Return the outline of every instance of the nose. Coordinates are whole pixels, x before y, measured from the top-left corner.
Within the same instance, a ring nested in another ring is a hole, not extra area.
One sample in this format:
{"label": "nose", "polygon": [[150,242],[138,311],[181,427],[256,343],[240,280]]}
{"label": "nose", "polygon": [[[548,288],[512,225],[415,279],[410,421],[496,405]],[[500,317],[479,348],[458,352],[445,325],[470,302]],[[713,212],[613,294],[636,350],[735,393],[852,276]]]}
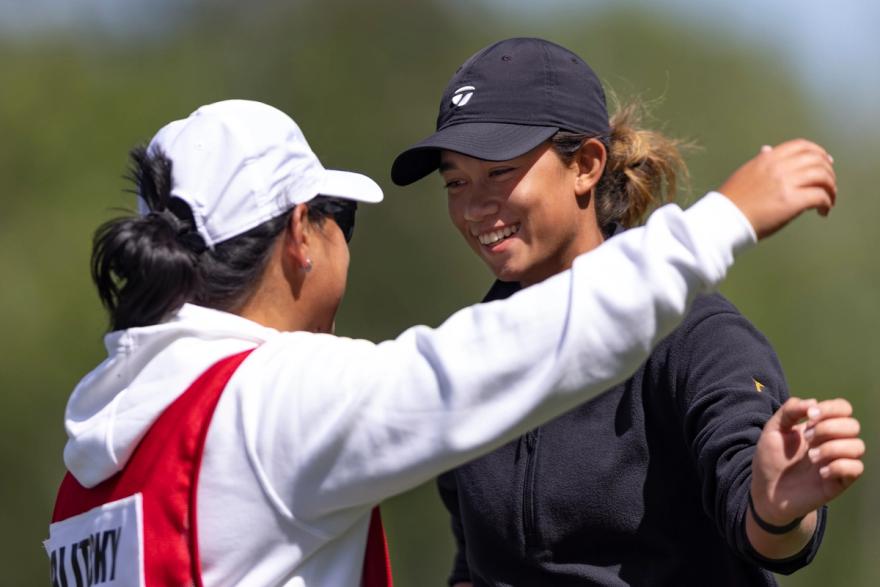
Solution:
{"label": "nose", "polygon": [[497,214],[500,208],[497,199],[483,192],[474,194],[469,197],[464,207],[464,217],[467,222],[478,222],[489,216]]}

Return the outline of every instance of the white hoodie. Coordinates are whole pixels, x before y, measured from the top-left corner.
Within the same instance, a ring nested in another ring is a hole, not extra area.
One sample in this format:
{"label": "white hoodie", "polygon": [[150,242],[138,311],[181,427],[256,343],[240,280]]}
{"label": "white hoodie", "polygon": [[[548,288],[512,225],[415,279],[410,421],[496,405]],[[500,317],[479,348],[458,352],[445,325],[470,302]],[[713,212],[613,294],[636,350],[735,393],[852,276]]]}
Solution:
{"label": "white hoodie", "polygon": [[694,296],[719,284],[737,251],[756,241],[752,227],[736,207],[721,194],[711,194],[685,212],[668,205],[654,214],[645,228],[629,230],[575,261],[573,268],[504,300],[462,309],[435,330],[419,325],[382,344],[306,332],[281,333],[228,313],[187,304],[169,320],[158,325],[110,333],[104,338],[109,357],[79,383],[67,404],[65,464],[79,482],[90,488],[120,471],[151,424],[207,368],[224,357],[258,346],[232,377],[219,401],[207,437],[198,490],[199,545],[205,585],[357,586],[360,580],[370,509],[381,500],[407,490],[492,449],[625,379],[645,360],[654,344],[678,324]]}

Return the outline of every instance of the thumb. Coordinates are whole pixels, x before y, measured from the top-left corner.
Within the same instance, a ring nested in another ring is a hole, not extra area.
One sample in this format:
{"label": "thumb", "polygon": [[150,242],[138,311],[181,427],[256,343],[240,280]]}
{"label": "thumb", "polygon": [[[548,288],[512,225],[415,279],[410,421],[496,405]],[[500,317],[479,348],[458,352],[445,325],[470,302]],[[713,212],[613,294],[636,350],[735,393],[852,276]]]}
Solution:
{"label": "thumb", "polygon": [[785,402],[770,419],[767,424],[776,427],[783,432],[789,431],[803,419],[807,418],[809,409],[817,404],[815,399],[803,399],[792,397]]}

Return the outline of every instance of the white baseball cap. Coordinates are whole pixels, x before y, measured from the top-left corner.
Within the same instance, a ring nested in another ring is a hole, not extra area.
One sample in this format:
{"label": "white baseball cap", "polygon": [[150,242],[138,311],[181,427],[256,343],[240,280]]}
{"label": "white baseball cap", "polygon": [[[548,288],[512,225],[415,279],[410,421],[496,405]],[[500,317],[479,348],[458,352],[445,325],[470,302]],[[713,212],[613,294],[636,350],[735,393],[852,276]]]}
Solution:
{"label": "white baseball cap", "polygon": [[[162,151],[172,162],[172,195],[185,201],[191,208],[198,231],[209,247],[241,234],[285,212],[297,204],[307,202],[318,195],[329,196],[370,203],[379,203],[384,197],[381,189],[371,178],[356,173],[325,169],[309,146],[300,128],[288,115],[273,107],[256,101],[227,100],[200,107],[187,118],[169,123],[154,136],[148,147],[148,152]],[[146,204],[139,196],[138,205],[141,215],[150,212]]]}

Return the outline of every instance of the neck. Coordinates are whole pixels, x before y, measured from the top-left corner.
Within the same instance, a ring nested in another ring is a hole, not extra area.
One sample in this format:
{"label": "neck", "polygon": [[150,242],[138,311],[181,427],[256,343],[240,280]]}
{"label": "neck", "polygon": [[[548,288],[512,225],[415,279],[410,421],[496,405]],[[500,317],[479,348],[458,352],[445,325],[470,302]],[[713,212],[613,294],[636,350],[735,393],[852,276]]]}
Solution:
{"label": "neck", "polygon": [[601,245],[605,239],[601,230],[597,228],[595,231],[585,231],[577,236],[578,238],[562,251],[557,258],[550,260],[546,269],[520,281],[521,287],[527,287],[571,268],[575,259],[582,254],[586,253],[593,250]]}
{"label": "neck", "polygon": [[314,304],[310,302],[313,298],[304,282],[303,275],[293,264],[279,259],[278,262],[270,262],[255,289],[245,302],[234,313],[262,325],[284,332],[302,331],[319,332],[332,332],[332,318],[325,320],[316,317],[320,312],[315,311]]}
{"label": "neck", "polygon": [[284,332],[307,330],[309,325],[296,304],[284,304],[282,299],[262,289],[255,292],[240,309],[236,310],[235,313],[256,323]]}

